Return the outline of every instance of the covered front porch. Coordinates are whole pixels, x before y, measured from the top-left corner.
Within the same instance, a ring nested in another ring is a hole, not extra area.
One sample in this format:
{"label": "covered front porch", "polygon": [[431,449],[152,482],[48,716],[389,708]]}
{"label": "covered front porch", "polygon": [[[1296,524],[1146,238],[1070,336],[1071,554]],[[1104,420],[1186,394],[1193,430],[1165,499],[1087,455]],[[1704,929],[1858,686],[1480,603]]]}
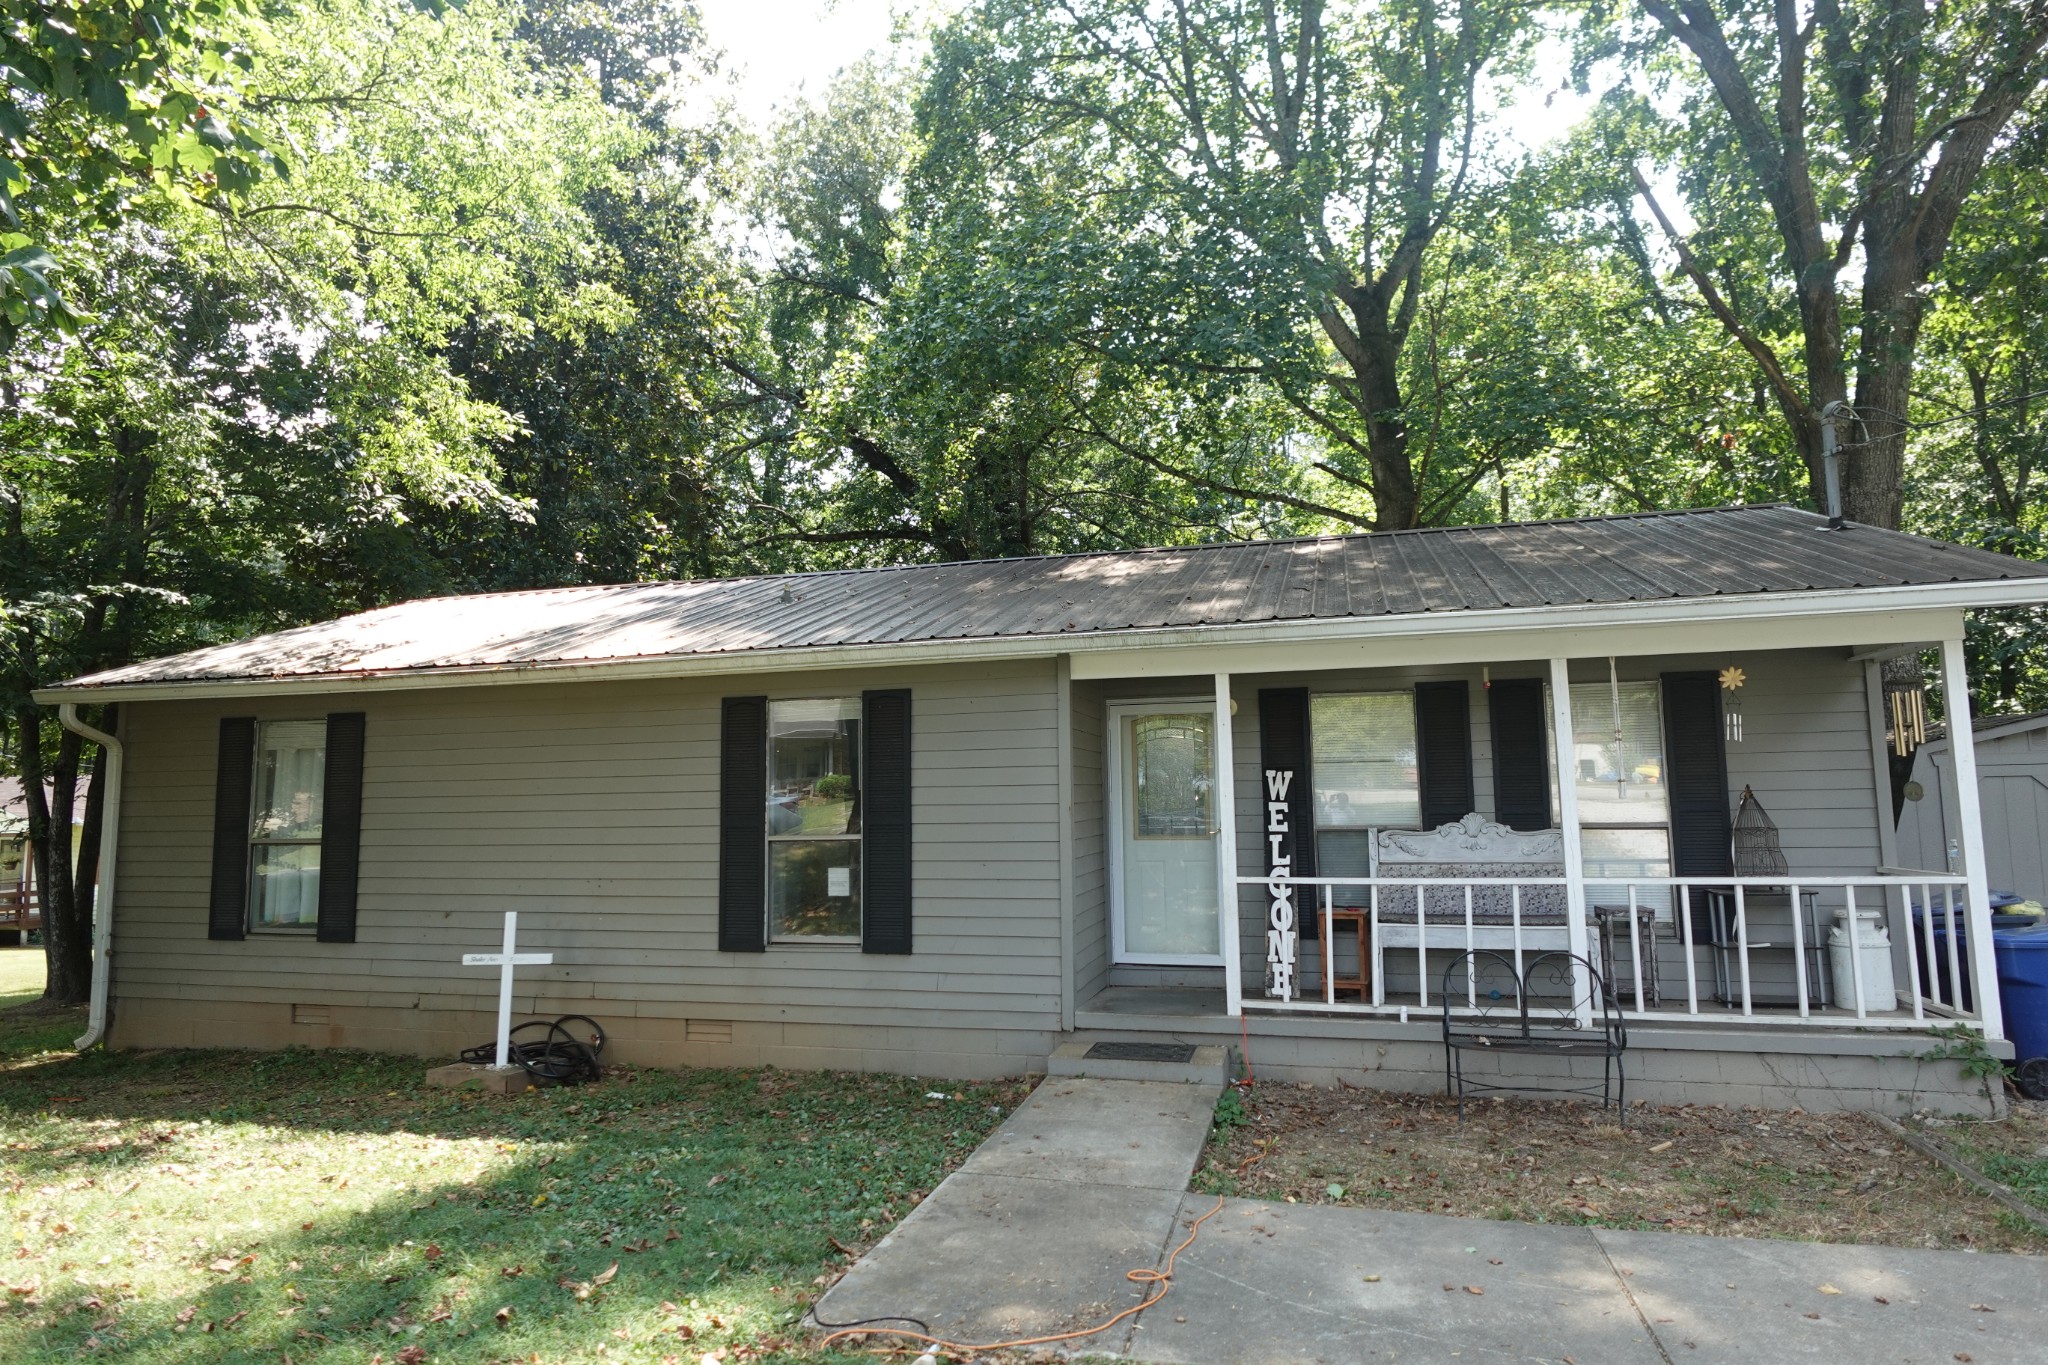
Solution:
{"label": "covered front porch", "polygon": [[[1570,953],[1599,973],[1599,1001],[1619,1010],[1637,1050],[1791,1059],[1771,1071],[1794,1089],[1845,1084],[1873,1091],[1896,1081],[1818,1058],[1919,1058],[1931,1029],[1959,1027],[2002,1050],[1979,817],[1971,805],[1955,868],[1900,868],[1894,853],[1883,659],[1932,649],[1945,693],[1966,696],[1959,613],[1842,613],[1791,621],[1703,619],[1673,624],[1414,632],[1369,640],[1077,656],[1071,667],[1076,915],[1071,1029],[1080,1034],[1228,1037],[1296,1059],[1295,1071],[1325,1077],[1413,1048],[1417,1083],[1442,1070],[1422,1057],[1444,1020],[1483,1006],[1462,957],[1489,952],[1518,972],[1546,953]],[[1955,758],[1963,791],[1975,792],[1966,735]]]}

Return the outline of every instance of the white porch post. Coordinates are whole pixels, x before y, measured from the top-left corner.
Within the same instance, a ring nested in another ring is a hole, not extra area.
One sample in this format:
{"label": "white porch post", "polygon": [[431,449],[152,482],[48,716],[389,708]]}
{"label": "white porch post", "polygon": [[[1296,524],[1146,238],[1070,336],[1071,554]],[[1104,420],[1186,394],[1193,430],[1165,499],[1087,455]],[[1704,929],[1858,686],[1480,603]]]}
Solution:
{"label": "white porch post", "polygon": [[[1570,704],[1568,659],[1554,656],[1550,661],[1553,733],[1567,895],[1567,930],[1569,949],[1574,955],[1589,959],[1586,923],[1586,901],[1580,818],[1576,797],[1576,760]],[[1581,1024],[1592,1023],[1592,1003],[1589,990],[1577,1003]]]}
{"label": "white porch post", "polygon": [[[1967,902],[1965,919],[1975,999],[1986,1038],[2003,1038],[2002,1016],[1990,927],[1989,890],[1981,816],[1981,802],[1963,640],[1951,637],[1942,641],[1943,698],[1955,775]],[[1931,902],[1925,912],[1932,918]]]}
{"label": "white porch post", "polygon": [[1219,902],[1219,945],[1224,963],[1227,1017],[1242,1014],[1241,946],[1239,940],[1237,822],[1234,791],[1234,747],[1231,709],[1230,674],[1223,672],[1214,674],[1214,809],[1218,826],[1217,849],[1217,878]]}

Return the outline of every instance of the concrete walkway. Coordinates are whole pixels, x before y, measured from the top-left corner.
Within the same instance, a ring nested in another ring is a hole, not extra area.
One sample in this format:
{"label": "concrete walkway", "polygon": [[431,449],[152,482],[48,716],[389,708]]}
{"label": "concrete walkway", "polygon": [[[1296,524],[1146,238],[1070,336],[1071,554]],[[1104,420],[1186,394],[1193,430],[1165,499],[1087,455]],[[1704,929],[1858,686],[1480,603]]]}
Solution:
{"label": "concrete walkway", "polygon": [[[1170,1294],[1152,1310],[1062,1349],[1170,1365],[1252,1365],[1263,1362],[1571,1362],[1575,1365],[1823,1361],[1874,1365],[2037,1365],[2048,1357],[2048,1262],[2039,1258],[1641,1233],[1229,1199],[1178,1261]],[[908,1313],[950,1340],[981,1343],[1090,1327],[1146,1295],[1124,1272],[1158,1265],[1216,1199],[1184,1191],[1206,1136],[1214,1095],[1206,1086],[1078,1079],[1046,1081],[978,1152],[821,1299],[816,1315],[829,1323]]]}

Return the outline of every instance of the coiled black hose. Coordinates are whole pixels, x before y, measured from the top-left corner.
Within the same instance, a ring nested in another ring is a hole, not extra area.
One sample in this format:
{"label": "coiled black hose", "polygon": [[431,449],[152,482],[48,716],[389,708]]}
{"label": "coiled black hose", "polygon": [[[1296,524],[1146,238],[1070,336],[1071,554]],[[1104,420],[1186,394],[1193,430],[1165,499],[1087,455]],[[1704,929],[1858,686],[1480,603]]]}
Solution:
{"label": "coiled black hose", "polygon": [[[536,1079],[559,1085],[576,1085],[601,1079],[600,1056],[606,1040],[603,1028],[587,1016],[569,1015],[552,1021],[532,1020],[514,1027],[509,1033],[508,1060]],[[496,1040],[463,1050],[460,1061],[493,1065],[496,1061]],[[580,1023],[588,1027],[587,1041],[571,1031],[570,1025]]]}

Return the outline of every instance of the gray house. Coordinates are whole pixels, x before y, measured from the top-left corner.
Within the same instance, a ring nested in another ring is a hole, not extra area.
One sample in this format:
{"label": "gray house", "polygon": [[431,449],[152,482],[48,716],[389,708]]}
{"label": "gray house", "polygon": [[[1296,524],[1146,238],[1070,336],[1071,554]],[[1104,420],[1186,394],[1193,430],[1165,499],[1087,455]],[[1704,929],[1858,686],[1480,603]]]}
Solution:
{"label": "gray house", "polygon": [[[1987,877],[1990,885],[2035,900],[2048,899],[2048,713],[1981,717],[1973,728],[1984,829]],[[1907,799],[1897,826],[1898,857],[1903,866],[1947,870],[1959,864],[1961,846],[1961,818],[1951,745],[1944,734],[1917,750]]]}
{"label": "gray house", "polygon": [[[1443,965],[1471,946],[1517,956],[1566,947],[1598,962],[1630,1027],[1631,1094],[1658,1100],[1885,1107],[1973,1100],[1955,1064],[1923,1061],[1929,1027],[1959,1021],[1999,1042],[1976,811],[1959,807],[1962,868],[1900,874],[1892,865],[1875,660],[1906,647],[1942,646],[1947,687],[1961,687],[1964,610],[2048,601],[2048,567],[1769,506],[1543,523],[711,581],[573,588],[420,601],[73,680],[38,694],[51,703],[121,702],[95,1022],[115,1046],[353,1046],[443,1056],[491,1034],[495,979],[459,959],[496,942],[501,910],[519,909],[523,945],[554,956],[520,976],[520,1010],[598,1017],[620,1061],[873,1069],[958,1077],[1031,1073],[1096,1039],[1229,1041],[1265,1076],[1438,1088]],[[1785,871],[1732,862],[1734,800],[1748,788],[1775,819]]]}

